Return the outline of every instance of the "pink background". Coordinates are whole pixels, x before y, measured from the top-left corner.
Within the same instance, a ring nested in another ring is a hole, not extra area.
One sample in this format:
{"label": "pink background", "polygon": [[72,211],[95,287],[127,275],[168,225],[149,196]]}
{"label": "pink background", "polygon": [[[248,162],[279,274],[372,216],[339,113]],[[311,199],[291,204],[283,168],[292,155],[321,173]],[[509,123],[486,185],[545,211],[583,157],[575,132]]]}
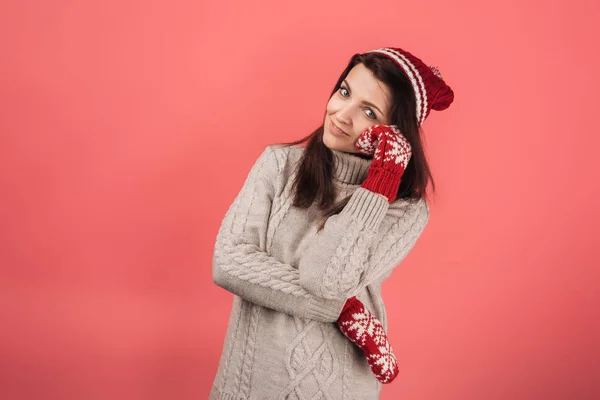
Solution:
{"label": "pink background", "polygon": [[206,399],[217,367],[233,296],[212,283],[211,265],[214,240],[222,218],[257,156],[268,143],[300,138],[320,124],[328,94],[352,53],[383,46],[399,46],[438,66],[457,95],[449,110],[432,113],[425,124],[428,154],[438,190],[428,227],[416,247],[383,286],[390,320],[389,335],[400,361],[401,377],[383,389],[382,399],[428,400],[475,399],[600,399],[599,236],[598,100],[600,59],[598,49],[600,6],[594,1],[434,1],[424,2],[304,1],[293,6],[274,2],[86,1],[3,1],[0,10],[0,399]]}

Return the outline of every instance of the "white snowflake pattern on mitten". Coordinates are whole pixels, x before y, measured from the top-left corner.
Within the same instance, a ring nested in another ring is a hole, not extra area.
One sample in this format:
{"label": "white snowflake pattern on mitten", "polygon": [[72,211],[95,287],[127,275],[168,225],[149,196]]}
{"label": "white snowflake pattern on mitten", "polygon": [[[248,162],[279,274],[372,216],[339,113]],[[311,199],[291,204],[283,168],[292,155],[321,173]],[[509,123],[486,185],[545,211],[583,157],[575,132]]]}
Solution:
{"label": "white snowflake pattern on mitten", "polygon": [[397,376],[398,372],[397,360],[381,323],[359,300],[353,298],[349,300],[349,307],[344,309],[338,321],[338,325],[343,333],[354,343],[362,349],[373,372],[381,383],[389,383]]}

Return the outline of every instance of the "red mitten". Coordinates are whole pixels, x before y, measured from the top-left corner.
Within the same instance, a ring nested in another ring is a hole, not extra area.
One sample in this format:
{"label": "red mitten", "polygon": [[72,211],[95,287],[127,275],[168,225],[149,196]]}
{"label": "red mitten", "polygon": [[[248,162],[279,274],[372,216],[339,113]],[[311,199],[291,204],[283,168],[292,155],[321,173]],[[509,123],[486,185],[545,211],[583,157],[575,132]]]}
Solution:
{"label": "red mitten", "polygon": [[380,382],[385,383],[390,383],[398,374],[398,370],[397,361],[382,325],[380,321],[369,310],[365,308],[362,302],[355,297],[351,297],[345,304],[339,317],[336,323],[344,335],[361,348],[366,357],[372,371]]}
{"label": "red mitten", "polygon": [[356,144],[356,149],[363,154],[373,157],[367,176],[361,187],[386,196],[390,202],[395,200],[400,184],[401,178],[412,155],[412,150],[410,144],[402,134],[397,126],[393,125],[373,125],[365,130],[359,138]]}

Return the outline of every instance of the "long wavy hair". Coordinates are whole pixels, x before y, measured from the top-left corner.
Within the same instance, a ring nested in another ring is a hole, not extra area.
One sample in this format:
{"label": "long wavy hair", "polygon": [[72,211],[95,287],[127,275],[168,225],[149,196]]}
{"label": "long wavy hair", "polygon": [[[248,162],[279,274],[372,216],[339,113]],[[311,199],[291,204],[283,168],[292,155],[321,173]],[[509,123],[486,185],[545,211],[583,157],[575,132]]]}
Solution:
{"label": "long wavy hair", "polygon": [[[435,184],[424,151],[424,138],[416,116],[416,101],[414,92],[409,80],[393,61],[378,53],[360,53],[352,56],[347,66],[340,76],[330,96],[334,95],[339,89],[343,81],[354,66],[361,63],[373,73],[375,77],[389,87],[391,94],[390,124],[397,125],[411,146],[412,156],[403,175],[397,194],[397,199],[428,199],[426,191],[429,182],[431,180],[432,190],[435,194]],[[292,187],[294,194],[293,205],[300,208],[308,208],[316,201],[322,216],[319,226],[320,231],[329,217],[339,213],[348,203],[350,195],[335,204],[336,189],[332,182],[334,157],[332,151],[323,142],[324,124],[307,136],[294,142],[277,143],[281,145],[292,146],[307,142]],[[359,153],[352,153],[358,157],[367,158]]]}

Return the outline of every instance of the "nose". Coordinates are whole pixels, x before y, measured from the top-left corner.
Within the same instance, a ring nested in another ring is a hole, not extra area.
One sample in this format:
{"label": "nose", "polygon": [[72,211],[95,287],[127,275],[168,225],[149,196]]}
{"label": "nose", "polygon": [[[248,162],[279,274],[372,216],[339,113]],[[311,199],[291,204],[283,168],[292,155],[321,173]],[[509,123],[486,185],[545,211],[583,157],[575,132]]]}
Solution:
{"label": "nose", "polygon": [[351,107],[347,107],[340,109],[336,114],[336,122],[341,125],[349,125],[351,122],[351,116],[350,118],[351,112]]}

